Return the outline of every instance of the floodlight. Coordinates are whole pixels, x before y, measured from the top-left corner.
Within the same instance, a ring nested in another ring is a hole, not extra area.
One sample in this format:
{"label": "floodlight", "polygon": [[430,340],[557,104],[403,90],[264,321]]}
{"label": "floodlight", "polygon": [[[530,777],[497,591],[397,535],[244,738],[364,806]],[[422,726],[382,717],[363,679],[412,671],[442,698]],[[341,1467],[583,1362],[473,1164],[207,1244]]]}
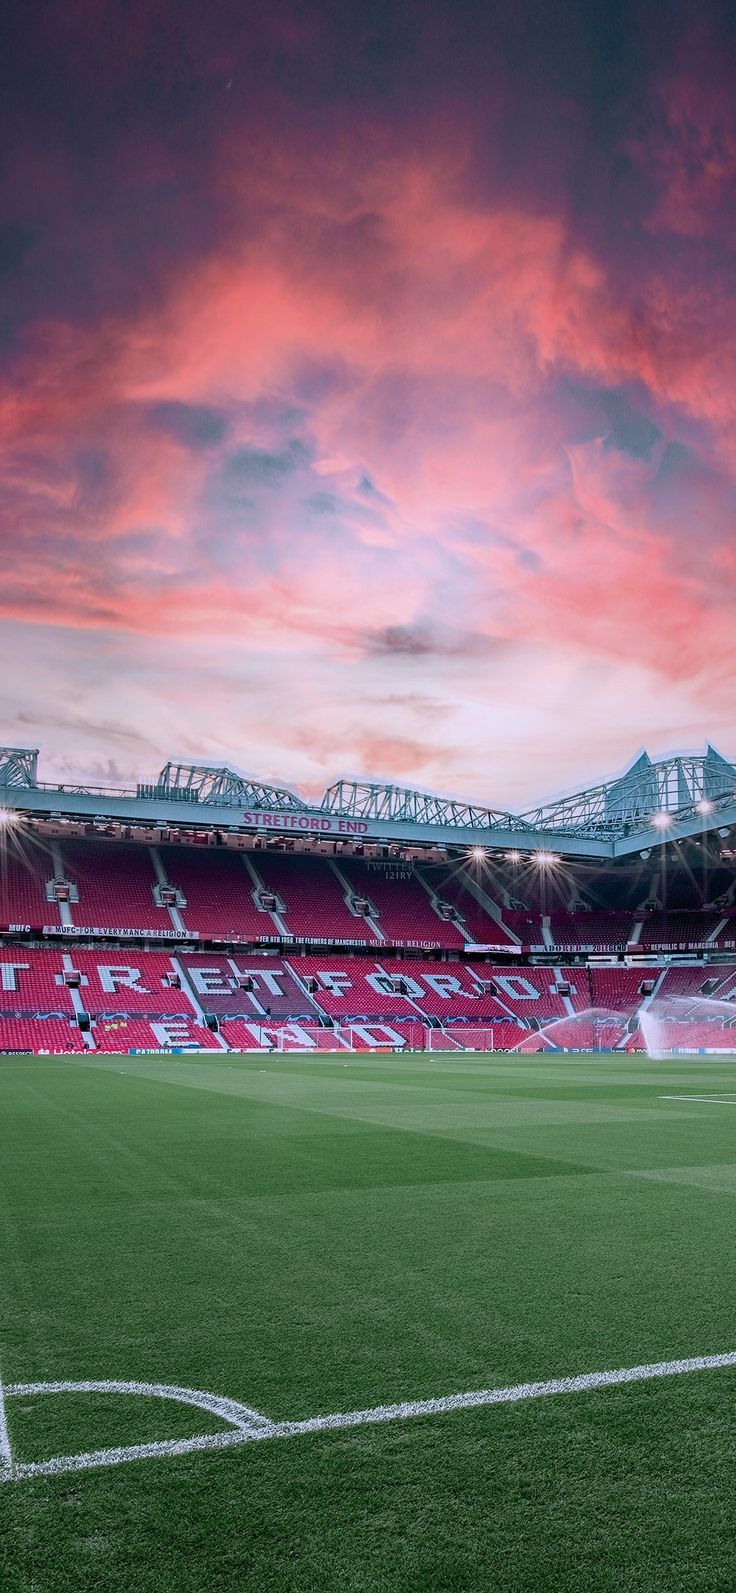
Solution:
{"label": "floodlight", "polygon": [[711,812],[714,806],[713,802],[706,798],[703,798],[696,803],[696,810],[700,815],[705,815]]}
{"label": "floodlight", "polygon": [[551,865],[559,861],[557,855],[549,851],[541,850],[534,853],[534,859],[539,865],[544,866]]}
{"label": "floodlight", "polygon": [[517,850],[511,850],[505,854],[505,859],[512,863],[517,863],[521,861],[521,852]]}
{"label": "floodlight", "polygon": [[10,810],[0,809],[0,829],[8,828],[17,822],[17,815]]}
{"label": "floodlight", "polygon": [[486,855],[486,850],[481,846],[474,846],[471,850],[471,857],[477,861],[481,861],[485,859]]}
{"label": "floodlight", "polygon": [[664,811],[660,811],[653,816],[652,822],[654,826],[659,829],[665,829],[673,822],[670,814]]}

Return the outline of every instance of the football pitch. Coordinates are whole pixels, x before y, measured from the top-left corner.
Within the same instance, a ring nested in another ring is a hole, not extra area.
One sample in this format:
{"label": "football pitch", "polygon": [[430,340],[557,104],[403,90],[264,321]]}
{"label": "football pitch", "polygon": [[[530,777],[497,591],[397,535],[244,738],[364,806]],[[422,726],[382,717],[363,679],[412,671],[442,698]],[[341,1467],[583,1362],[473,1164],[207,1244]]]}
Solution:
{"label": "football pitch", "polygon": [[736,1584],[736,1062],[732,1059],[458,1055],[340,1055],[0,1057],[0,1546],[0,1585],[10,1593],[456,1593],[731,1590]]}

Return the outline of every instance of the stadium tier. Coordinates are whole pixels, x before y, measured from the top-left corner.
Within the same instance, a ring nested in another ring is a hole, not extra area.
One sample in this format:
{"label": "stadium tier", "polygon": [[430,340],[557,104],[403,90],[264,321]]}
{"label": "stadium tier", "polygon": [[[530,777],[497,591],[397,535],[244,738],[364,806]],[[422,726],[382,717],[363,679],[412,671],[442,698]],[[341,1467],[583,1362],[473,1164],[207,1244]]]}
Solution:
{"label": "stadium tier", "polygon": [[30,1052],[34,1053],[53,1052],[83,1052],[86,1048],[84,1037],[77,1024],[71,1020],[51,1017],[32,1019],[9,1016],[0,1011],[0,1052]]}
{"label": "stadium tier", "polygon": [[588,911],[567,913],[553,913],[549,919],[549,943],[558,950],[573,951],[581,949],[600,949],[624,951],[631,941],[634,931],[634,920],[632,914],[608,913]]}
{"label": "stadium tier", "polygon": [[53,878],[54,866],[48,847],[37,845],[15,853],[6,847],[0,848],[0,924],[6,928],[27,925],[40,929],[44,924],[59,922],[58,907],[47,900],[47,882]]}
{"label": "stadium tier", "polygon": [[700,947],[708,944],[723,924],[723,913],[702,913],[698,914],[678,912],[669,913],[657,912],[649,915],[642,921],[640,943],[656,949],[675,946],[688,947]]}
{"label": "stadium tier", "polygon": [[682,902],[686,884],[680,881],[676,904],[666,911],[651,899],[659,885],[651,876],[637,887],[646,904],[624,910],[618,903],[622,883],[609,873],[596,882],[597,895],[607,892],[612,904],[580,906],[580,892],[590,885],[590,869],[583,869],[577,882],[572,866],[565,878],[570,905],[542,911],[538,877],[513,880],[513,890],[525,892],[526,903],[510,893],[501,868],[461,863],[427,866],[335,856],[329,858],[268,849],[242,851],[222,845],[146,845],[94,839],[61,839],[42,844],[35,836],[16,851],[3,847],[0,853],[0,931],[139,938],[150,941],[180,939],[232,945],[335,945],[457,953],[471,945],[509,954],[622,952],[637,947],[655,952],[736,948],[736,914],[729,900],[707,909]]}
{"label": "stadium tier", "polygon": [[256,883],[239,855],[222,851],[163,847],[159,854],[169,890],[177,894],[179,922],[187,932],[206,939],[259,941],[278,938],[278,929],[270,913],[256,903]]}
{"label": "stadium tier", "polygon": [[236,952],[230,957],[213,954],[189,954],[181,956],[180,963],[198,1002],[206,1014],[219,1017],[240,1016],[261,1023],[280,1018],[296,1018],[314,1022],[318,1017],[318,1008],[307,988],[301,960],[299,974],[294,973],[289,963],[278,957],[259,954],[249,957],[247,953]]}
{"label": "stadium tier", "polygon": [[481,962],[411,960],[360,955],[235,953],[231,956],[182,950],[174,954],[135,949],[3,948],[0,954],[0,1049],[113,1050],[232,1047],[330,1049],[424,1044],[428,1049],[472,1049],[482,1033],[486,1049],[628,1049],[643,1035],[643,1044],[686,1049],[688,1045],[721,1046],[736,1022],[736,965],[669,967],[512,966]]}
{"label": "stadium tier", "polygon": [[329,861],[314,860],[261,853],[252,861],[266,897],[275,896],[279,905],[279,915],[289,935],[304,941],[338,940],[346,942],[379,939],[378,935],[373,933],[370,920],[350,908],[351,894],[349,883]]}
{"label": "stadium tier", "polygon": [[545,864],[516,852],[353,843],[316,836],[308,840],[208,826],[116,825],[101,813],[89,824],[53,812],[47,822],[17,822],[4,811],[0,852],[0,1050],[335,1049],[353,1050],[411,1046],[435,1050],[725,1049],[731,1042],[736,1002],[736,858],[723,825],[708,842],[654,851],[645,848],[621,863],[539,853]]}
{"label": "stadium tier", "polygon": [[171,930],[171,919],[168,909],[155,898],[158,882],[150,849],[145,847],[123,847],[112,850],[103,843],[69,842],[57,850],[64,884],[72,886],[68,901],[69,921],[76,926],[112,931],[121,926],[154,936],[159,932]]}

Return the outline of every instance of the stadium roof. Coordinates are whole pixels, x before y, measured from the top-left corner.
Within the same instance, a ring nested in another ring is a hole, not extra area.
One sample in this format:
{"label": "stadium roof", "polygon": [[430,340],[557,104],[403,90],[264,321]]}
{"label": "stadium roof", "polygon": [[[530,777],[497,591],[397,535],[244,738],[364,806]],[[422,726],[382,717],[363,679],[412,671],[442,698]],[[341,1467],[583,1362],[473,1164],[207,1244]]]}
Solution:
{"label": "stadium roof", "polygon": [[552,847],[564,854],[611,858],[736,823],[736,766],[708,744],[704,754],[680,755],[654,762],[643,752],[623,776],[518,814],[389,783],[342,779],[328,787],[319,803],[308,803],[293,790],[244,777],[227,768],[168,762],[153,781],[125,787],[49,783],[38,779],[38,749],[0,748],[0,802],[4,808],[42,816],[107,818],[130,823],[229,828],[453,846],[470,845],[538,851]]}

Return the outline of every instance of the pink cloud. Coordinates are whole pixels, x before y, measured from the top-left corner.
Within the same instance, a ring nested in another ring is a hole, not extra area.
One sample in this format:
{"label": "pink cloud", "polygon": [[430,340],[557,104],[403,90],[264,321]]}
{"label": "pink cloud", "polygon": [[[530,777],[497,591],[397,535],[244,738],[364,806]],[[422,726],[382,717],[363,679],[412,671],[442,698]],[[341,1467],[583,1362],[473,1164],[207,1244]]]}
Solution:
{"label": "pink cloud", "polygon": [[[736,323],[727,294],[688,280],[657,257],[633,285],[557,210],[475,191],[458,138],[422,152],[384,139],[365,124],[332,146],[231,139],[218,180],[244,214],[228,243],[172,266],[160,296],[82,328],[58,321],[42,326],[0,385],[7,565],[0,610],[15,620],[169,638],[184,654],[191,636],[229,646],[288,687],[302,660],[316,673],[315,694],[360,763],[428,779],[443,766],[443,754],[409,711],[387,730],[376,707],[349,720],[339,703],[342,670],[358,703],[383,677],[365,636],[390,627],[456,628],[515,649],[515,677],[478,655],[472,666],[487,698],[498,689],[538,695],[539,648],[559,665],[557,679],[626,662],[642,681],[680,687],[691,718],[725,688],[708,670],[714,654],[733,660],[731,597],[734,562],[707,472],[716,466],[732,482]],[[628,452],[591,422],[580,436],[581,399],[570,392],[629,384],[658,419],[661,440],[645,455]],[[703,153],[707,182],[687,187],[681,139],[672,157],[681,176],[652,223],[693,237],[698,203],[711,212],[728,179],[728,138],[712,136]],[[687,520],[659,480],[666,446],[681,434],[703,457],[694,502],[705,510],[697,558],[682,557]],[[152,405],[203,406],[224,417],[222,436],[201,450],[151,424]],[[439,644],[420,667],[440,698],[459,694],[458,674]],[[667,101],[676,128],[697,122],[697,102],[682,89]],[[456,695],[457,713],[446,739],[456,749],[475,711]],[[510,735],[501,705],[495,721]]]}

